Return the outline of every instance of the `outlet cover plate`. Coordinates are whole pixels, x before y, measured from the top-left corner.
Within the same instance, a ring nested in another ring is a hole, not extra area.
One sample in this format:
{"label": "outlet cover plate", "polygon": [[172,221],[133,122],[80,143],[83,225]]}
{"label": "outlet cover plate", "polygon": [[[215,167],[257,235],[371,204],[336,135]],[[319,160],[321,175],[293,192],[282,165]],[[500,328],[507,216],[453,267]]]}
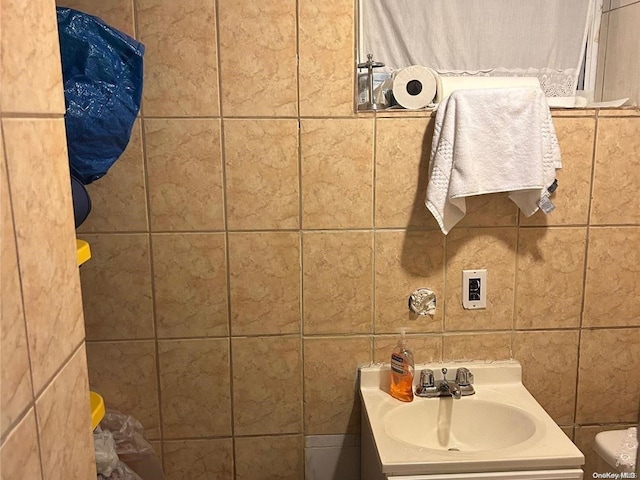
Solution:
{"label": "outlet cover plate", "polygon": [[463,270],[462,275],[462,300],[463,308],[468,309],[482,309],[486,308],[487,278],[487,269],[477,269],[475,270]]}

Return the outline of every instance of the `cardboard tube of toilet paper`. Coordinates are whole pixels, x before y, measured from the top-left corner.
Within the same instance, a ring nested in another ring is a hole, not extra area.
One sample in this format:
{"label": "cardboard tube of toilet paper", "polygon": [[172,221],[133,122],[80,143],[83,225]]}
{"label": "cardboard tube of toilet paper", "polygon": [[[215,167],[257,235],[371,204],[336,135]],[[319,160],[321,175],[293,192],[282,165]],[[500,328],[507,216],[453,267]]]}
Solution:
{"label": "cardboard tube of toilet paper", "polygon": [[414,65],[405,68],[397,72],[394,77],[392,91],[396,101],[401,106],[407,109],[418,109],[423,108],[432,103],[436,95],[436,78],[431,69],[422,66]]}

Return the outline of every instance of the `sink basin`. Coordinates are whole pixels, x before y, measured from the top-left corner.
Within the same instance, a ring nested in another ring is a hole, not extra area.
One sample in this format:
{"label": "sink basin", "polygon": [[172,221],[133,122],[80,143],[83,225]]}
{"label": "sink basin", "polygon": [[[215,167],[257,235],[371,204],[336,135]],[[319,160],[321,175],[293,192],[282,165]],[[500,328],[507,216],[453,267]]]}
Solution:
{"label": "sink basin", "polygon": [[516,407],[491,401],[479,400],[470,397],[460,401],[450,398],[436,399],[417,399],[409,405],[401,405],[387,413],[384,418],[385,429],[389,436],[403,442],[416,446],[439,450],[471,452],[503,449],[519,445],[534,436],[537,426],[534,418],[526,412]]}
{"label": "sink basin", "polygon": [[549,478],[577,479],[582,478],[583,455],[555,423],[522,384],[522,369],[517,361],[500,362],[475,362],[416,365],[416,383],[421,369],[430,368],[441,378],[441,370],[444,366],[454,373],[457,367],[466,366],[474,375],[475,394],[456,399],[450,397],[428,398],[415,397],[411,403],[399,402],[388,393],[390,371],[388,363],[360,368],[360,394],[362,401],[361,440],[361,475],[368,480],[403,478],[414,475],[421,479],[468,478],[485,478],[492,471],[490,478]]}

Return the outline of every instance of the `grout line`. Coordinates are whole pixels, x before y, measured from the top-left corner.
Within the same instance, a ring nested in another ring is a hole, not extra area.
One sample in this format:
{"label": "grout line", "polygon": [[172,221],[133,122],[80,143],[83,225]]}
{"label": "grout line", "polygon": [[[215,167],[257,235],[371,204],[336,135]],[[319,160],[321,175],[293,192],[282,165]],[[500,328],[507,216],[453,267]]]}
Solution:
{"label": "grout line", "polygon": [[[443,258],[442,287],[443,285],[442,297],[440,301],[442,305],[442,313],[441,334],[443,334],[447,331],[446,326],[446,316],[447,308],[445,299],[448,289],[448,238],[449,238],[446,234],[443,239]],[[444,335],[441,340],[441,345],[440,347],[441,351],[440,360],[444,359]],[[436,308],[438,304],[437,298],[436,297]]]}
{"label": "grout line", "polygon": [[[238,229],[216,230],[165,230],[143,231],[139,230],[123,231],[79,231],[78,236],[89,235],[146,235],[150,233],[153,235],[167,235],[178,234],[182,235],[197,234],[215,234],[236,233],[248,234],[269,233],[280,233],[317,232],[321,233],[381,231],[384,232],[423,232],[427,233],[432,232],[439,232],[439,229],[427,227],[400,226],[398,227],[373,227],[325,228],[308,228],[302,229],[298,228],[268,229],[254,229],[250,230]],[[600,224],[574,223],[567,224],[549,225],[524,225],[520,226],[512,225],[483,226],[483,225],[460,227],[469,230],[484,230],[500,228],[501,229],[515,228],[522,229],[543,229],[548,230],[572,228],[582,228],[586,227],[597,228],[635,228],[640,227],[640,224],[631,223],[627,224],[622,224],[604,223]]]}
{"label": "grout line", "polygon": [[[204,440],[222,440],[231,439],[234,437],[228,436],[216,436],[204,435],[206,436],[190,437],[183,437],[167,438],[166,441],[169,442],[197,441]],[[272,437],[276,438],[281,437],[304,436],[304,432],[298,431],[299,432],[279,433],[275,434],[271,433],[259,434],[252,434],[244,435],[246,434],[237,435],[238,438],[255,438]],[[321,435],[357,435],[355,434],[318,434]],[[157,441],[157,439],[148,439],[151,441]]]}
{"label": "grout line", "polygon": [[[156,120],[162,119],[187,120],[219,119],[258,120],[279,120],[290,119],[331,120],[360,119],[372,118],[391,119],[423,119],[433,118],[435,115],[417,115],[412,111],[400,111],[395,115],[386,115],[382,112],[375,114],[372,112],[366,114],[359,112],[349,115],[262,115],[226,115],[222,114],[218,115],[150,115],[145,118]],[[638,115],[628,114],[623,113],[626,111],[635,111],[637,107],[607,107],[605,108],[582,110],[586,113],[570,113],[559,115],[553,112],[563,112],[563,109],[550,108],[553,119],[562,118],[594,118],[599,110],[615,110],[621,113],[610,116],[629,117],[633,117]],[[9,113],[3,112],[3,116],[21,118],[25,117],[30,118],[50,117],[54,116],[57,118],[64,116],[61,114],[37,114],[14,112],[16,113]]]}
{"label": "grout line", "polygon": [[640,0],[635,0],[637,1],[633,1],[627,4],[612,8],[611,8],[605,12],[602,13],[607,13],[620,10],[633,5],[640,3]]}
{"label": "grout line", "polygon": [[1,115],[3,120],[37,120],[50,119],[48,120],[64,119],[64,113],[49,113],[27,112],[11,112],[3,111]]}
{"label": "grout line", "polygon": [[[504,329],[486,329],[439,331],[416,330],[406,334],[410,336],[431,337],[439,336],[446,337],[475,334],[503,333],[516,332],[530,333],[535,332],[559,332],[583,330],[593,331],[606,330],[619,330],[640,329],[640,325],[613,325],[582,327],[577,325],[573,326],[552,328],[553,327]],[[398,336],[397,332],[386,331],[373,333],[368,332],[348,333],[333,332],[301,335],[303,339],[333,338],[360,338],[369,336],[376,338],[391,336]],[[300,338],[300,333],[258,333],[254,334],[234,335],[229,338],[236,339],[263,338]],[[197,337],[159,337],[158,341],[167,342],[210,340],[223,340],[230,336],[199,336]],[[85,341],[86,345],[116,343],[137,343],[153,341],[154,337],[142,339],[111,339],[89,340]]]}
{"label": "grout line", "polygon": [[520,211],[518,211],[517,219],[518,227],[516,231],[515,250],[515,267],[514,274],[513,293],[511,330],[510,358],[514,359],[516,337],[517,315],[517,299],[519,271],[520,243]]}
{"label": "grout line", "polygon": [[[151,287],[151,303],[153,323],[153,335],[156,375],[156,384],[158,408],[158,428],[161,453],[160,457],[164,471],[165,468],[164,441],[164,424],[162,402],[161,373],[160,362],[157,317],[157,307],[153,245],[152,233],[151,228],[152,222],[148,167],[146,131],[146,122],[147,118],[144,112],[144,102],[143,100],[140,110],[141,148],[142,159],[143,161],[146,213],[146,218],[148,231],[144,232],[147,237],[147,243],[149,250],[149,271]],[[132,12],[134,24],[134,31],[136,38],[140,38],[140,31],[138,13],[138,5],[136,0],[132,0]]]}
{"label": "grout line", "polygon": [[299,300],[299,313],[300,317],[299,332],[300,360],[300,372],[301,396],[300,400],[301,408],[301,434],[303,439],[301,453],[300,451],[303,475],[306,470],[306,457],[304,453],[305,409],[305,390],[304,373],[305,369],[304,340],[304,321],[305,317],[304,304],[304,239],[302,227],[303,218],[302,187],[302,151],[301,112],[300,73],[300,1],[296,0],[295,5],[296,58],[296,92],[298,132],[298,213],[298,234],[299,256],[299,277],[300,281]]}
{"label": "grout line", "polygon": [[577,349],[576,372],[573,420],[575,423],[578,413],[579,387],[580,383],[580,371],[581,347],[584,317],[586,301],[586,292],[588,269],[588,260],[590,245],[590,230],[594,190],[594,183],[596,172],[596,161],[598,141],[599,121],[599,116],[596,116],[593,137],[593,141],[591,165],[590,188],[586,232],[582,281],[582,298],[578,334]]}
{"label": "grout line", "polygon": [[220,127],[220,145],[223,204],[223,218],[224,230],[220,233],[224,233],[225,250],[227,317],[227,337],[228,360],[230,422],[232,448],[231,457],[231,478],[235,478],[236,472],[236,452],[235,417],[233,395],[234,390],[233,375],[232,310],[231,287],[231,264],[229,234],[229,220],[227,194],[226,149],[225,120],[235,117],[224,117],[224,105],[222,91],[223,87],[221,53],[222,52],[220,39],[221,35],[220,10],[219,0],[214,0],[216,36],[217,77],[218,87],[218,97],[220,117],[219,123]]}
{"label": "grout line", "polygon": [[377,307],[376,296],[376,278],[377,250],[376,201],[375,188],[377,177],[377,156],[378,154],[377,147],[378,127],[377,120],[374,116],[373,121],[373,157],[372,174],[373,178],[372,189],[372,226],[371,233],[372,237],[371,242],[372,249],[371,256],[371,270],[372,276],[371,295],[372,311],[369,330],[372,337],[370,348],[370,358],[372,362],[375,357],[375,340]]}

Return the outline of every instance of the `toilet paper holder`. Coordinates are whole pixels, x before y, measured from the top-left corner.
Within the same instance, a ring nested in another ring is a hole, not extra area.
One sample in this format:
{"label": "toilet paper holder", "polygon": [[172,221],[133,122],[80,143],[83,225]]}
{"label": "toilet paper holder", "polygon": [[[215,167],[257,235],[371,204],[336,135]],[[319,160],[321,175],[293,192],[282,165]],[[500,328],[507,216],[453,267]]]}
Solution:
{"label": "toilet paper holder", "polygon": [[367,68],[368,102],[359,106],[358,109],[361,110],[378,110],[384,107],[383,105],[379,104],[374,101],[373,73],[373,69],[383,67],[386,65],[381,62],[377,62],[373,60],[373,54],[367,54],[367,61],[362,63],[357,63],[357,68]]}

